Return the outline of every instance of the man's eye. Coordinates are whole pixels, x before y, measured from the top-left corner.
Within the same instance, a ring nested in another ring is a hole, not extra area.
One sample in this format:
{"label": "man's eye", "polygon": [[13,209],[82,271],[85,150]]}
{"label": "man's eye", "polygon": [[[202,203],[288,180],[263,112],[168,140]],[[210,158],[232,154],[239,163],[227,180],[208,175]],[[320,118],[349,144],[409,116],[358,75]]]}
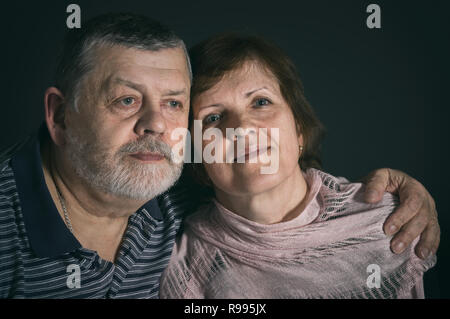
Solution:
{"label": "man's eye", "polygon": [[172,108],[179,108],[183,105],[178,101],[174,100],[170,101],[169,100],[168,105]]}
{"label": "man's eye", "polygon": [[255,102],[255,106],[259,107],[262,106],[268,105],[272,103],[267,99],[265,98],[257,98]]}
{"label": "man's eye", "polygon": [[223,117],[219,114],[213,114],[209,115],[204,118],[204,122],[205,124],[209,124],[217,121],[221,119]]}
{"label": "man's eye", "polygon": [[135,99],[131,97],[129,97],[122,99],[120,102],[122,105],[127,107],[132,105],[134,104],[136,100]]}

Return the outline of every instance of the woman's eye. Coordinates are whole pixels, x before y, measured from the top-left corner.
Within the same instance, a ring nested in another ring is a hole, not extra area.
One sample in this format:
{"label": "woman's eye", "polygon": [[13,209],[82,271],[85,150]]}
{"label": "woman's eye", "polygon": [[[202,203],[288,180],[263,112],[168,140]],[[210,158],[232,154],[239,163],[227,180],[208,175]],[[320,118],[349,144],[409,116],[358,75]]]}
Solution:
{"label": "woman's eye", "polygon": [[205,124],[209,124],[217,121],[221,119],[221,115],[219,114],[213,114],[209,115],[204,118],[204,122]]}
{"label": "woman's eye", "polygon": [[268,99],[264,98],[258,98],[255,102],[255,106],[259,107],[262,106],[269,105],[271,103]]}
{"label": "woman's eye", "polygon": [[122,99],[120,102],[122,105],[128,107],[134,104],[136,100],[134,99],[136,98],[129,97]]}

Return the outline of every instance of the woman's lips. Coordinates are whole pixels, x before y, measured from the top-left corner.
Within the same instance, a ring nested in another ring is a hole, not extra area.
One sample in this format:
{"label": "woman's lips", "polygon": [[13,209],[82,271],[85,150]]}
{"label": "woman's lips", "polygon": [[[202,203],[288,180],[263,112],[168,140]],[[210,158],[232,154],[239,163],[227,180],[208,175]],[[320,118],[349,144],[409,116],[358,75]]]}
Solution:
{"label": "woman's lips", "polygon": [[152,162],[159,161],[165,158],[164,157],[164,156],[160,154],[154,153],[133,153],[135,154],[130,154],[130,156],[138,160],[145,162]]}
{"label": "woman's lips", "polygon": [[252,159],[257,156],[263,154],[268,151],[271,147],[266,147],[268,148],[264,148],[256,150],[252,152],[248,152],[248,150],[247,149],[245,155],[238,157],[235,158],[234,161],[236,163],[248,162],[251,158]]}

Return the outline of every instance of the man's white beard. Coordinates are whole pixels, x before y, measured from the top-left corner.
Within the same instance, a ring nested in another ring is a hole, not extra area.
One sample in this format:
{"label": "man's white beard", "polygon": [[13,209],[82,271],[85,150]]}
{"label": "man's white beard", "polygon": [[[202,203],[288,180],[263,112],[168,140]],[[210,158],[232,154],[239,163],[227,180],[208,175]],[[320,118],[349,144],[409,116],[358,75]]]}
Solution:
{"label": "man's white beard", "polygon": [[[92,187],[113,195],[138,200],[149,200],[159,195],[169,189],[179,178],[182,172],[183,164],[177,164],[173,162],[173,155],[168,145],[151,137],[147,137],[144,141],[130,143],[125,145],[116,153],[112,154],[98,142],[89,142],[85,139],[80,138],[73,130],[67,128],[66,141],[66,152],[77,175]],[[132,159],[127,155],[138,151],[145,152],[157,152],[165,156],[165,160],[152,164],[142,164],[137,160]]]}

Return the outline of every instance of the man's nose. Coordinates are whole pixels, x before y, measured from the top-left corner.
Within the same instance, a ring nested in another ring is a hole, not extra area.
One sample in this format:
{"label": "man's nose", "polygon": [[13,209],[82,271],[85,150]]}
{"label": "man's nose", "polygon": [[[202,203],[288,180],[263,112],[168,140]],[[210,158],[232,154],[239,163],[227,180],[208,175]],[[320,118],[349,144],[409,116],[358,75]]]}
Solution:
{"label": "man's nose", "polygon": [[144,112],[139,119],[135,127],[135,131],[137,135],[142,136],[148,134],[155,135],[159,135],[163,134],[166,130],[166,122],[164,117],[160,109],[150,108]]}

